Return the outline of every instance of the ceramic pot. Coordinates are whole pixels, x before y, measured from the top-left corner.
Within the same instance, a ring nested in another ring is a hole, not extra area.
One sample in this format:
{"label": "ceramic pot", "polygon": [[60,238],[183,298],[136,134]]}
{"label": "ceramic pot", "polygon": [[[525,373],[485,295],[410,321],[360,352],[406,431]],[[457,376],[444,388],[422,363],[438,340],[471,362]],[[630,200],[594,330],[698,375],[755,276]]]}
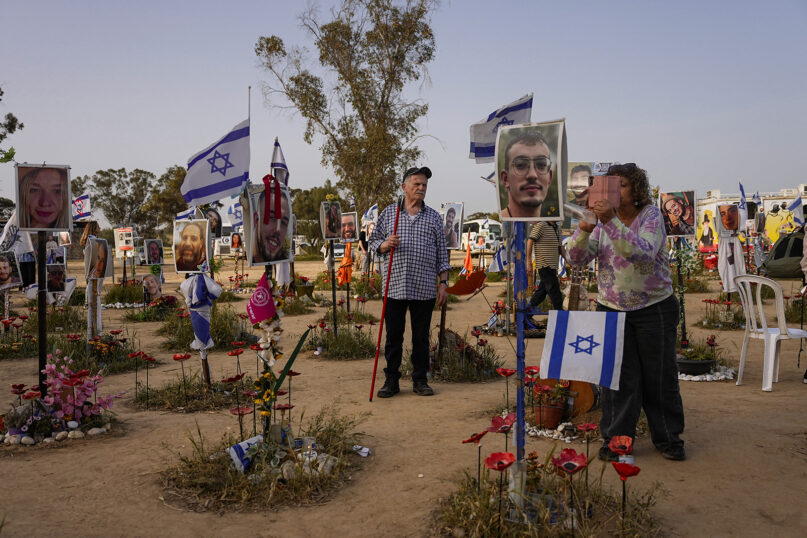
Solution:
{"label": "ceramic pot", "polygon": [[565,406],[563,405],[546,404],[544,405],[536,405],[534,409],[535,424],[540,428],[545,429],[549,429],[556,428],[561,422]]}
{"label": "ceramic pot", "polygon": [[690,375],[700,375],[708,373],[712,370],[717,360],[712,359],[696,360],[686,359],[679,356],[677,360],[678,369],[679,373]]}

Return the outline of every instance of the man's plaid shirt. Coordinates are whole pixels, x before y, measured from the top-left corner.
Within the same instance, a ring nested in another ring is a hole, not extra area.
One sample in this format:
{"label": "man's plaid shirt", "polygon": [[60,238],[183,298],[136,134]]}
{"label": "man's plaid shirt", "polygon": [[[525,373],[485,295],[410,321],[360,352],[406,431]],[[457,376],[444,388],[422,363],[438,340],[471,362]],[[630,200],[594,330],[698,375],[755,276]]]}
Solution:
{"label": "man's plaid shirt", "polygon": [[[388,297],[400,300],[424,300],[436,298],[437,276],[450,268],[444,234],[442,233],[443,221],[440,214],[424,204],[413,220],[403,207],[400,212],[397,235],[400,239],[400,245],[394,249],[394,253]],[[391,204],[381,212],[369,241],[369,248],[381,258],[383,285],[385,285],[390,252],[378,255],[378,248],[394,231],[397,204]]]}

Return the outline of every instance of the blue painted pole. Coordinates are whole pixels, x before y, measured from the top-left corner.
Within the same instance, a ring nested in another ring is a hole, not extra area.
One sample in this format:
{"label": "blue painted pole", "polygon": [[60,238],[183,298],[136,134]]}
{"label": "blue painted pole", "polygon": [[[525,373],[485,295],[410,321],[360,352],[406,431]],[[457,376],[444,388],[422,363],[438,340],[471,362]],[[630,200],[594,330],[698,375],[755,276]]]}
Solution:
{"label": "blue painted pole", "polygon": [[517,361],[517,395],[516,460],[520,462],[524,460],[525,438],[525,400],[524,396],[525,356],[524,328],[525,318],[527,286],[525,244],[526,246],[525,230],[526,222],[515,222],[515,240],[511,246],[512,250],[511,258],[514,262],[514,293],[516,317],[517,351],[516,355]]}

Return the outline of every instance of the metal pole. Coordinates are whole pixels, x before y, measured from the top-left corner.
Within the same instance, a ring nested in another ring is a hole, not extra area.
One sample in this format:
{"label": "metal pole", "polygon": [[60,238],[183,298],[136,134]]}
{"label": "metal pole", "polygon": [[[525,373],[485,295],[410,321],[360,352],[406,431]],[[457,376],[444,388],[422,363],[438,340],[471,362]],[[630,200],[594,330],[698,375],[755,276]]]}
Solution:
{"label": "metal pole", "polygon": [[440,370],[441,361],[444,348],[445,330],[446,321],[447,305],[448,301],[446,300],[441,306],[441,311],[440,328],[438,340],[438,348],[435,362],[434,367],[435,372]]}
{"label": "metal pole", "polygon": [[686,329],[684,289],[682,278],[682,265],[680,249],[682,248],[681,238],[680,237],[676,239],[676,249],[680,251],[677,254],[677,276],[678,284],[679,304],[681,324],[681,348],[688,348],[688,341]]}
{"label": "metal pole", "polygon": [[335,254],[334,247],[334,239],[329,239],[330,259],[330,275],[332,291],[333,324],[334,337],[336,337],[338,332],[337,315],[336,283],[334,263]]}
{"label": "metal pole", "polygon": [[47,364],[47,307],[46,296],[47,292],[46,269],[46,240],[44,231],[37,231],[37,272],[38,290],[37,295],[38,303],[37,307],[38,331],[38,350],[39,390],[43,397],[47,394],[46,376],[44,372]]}

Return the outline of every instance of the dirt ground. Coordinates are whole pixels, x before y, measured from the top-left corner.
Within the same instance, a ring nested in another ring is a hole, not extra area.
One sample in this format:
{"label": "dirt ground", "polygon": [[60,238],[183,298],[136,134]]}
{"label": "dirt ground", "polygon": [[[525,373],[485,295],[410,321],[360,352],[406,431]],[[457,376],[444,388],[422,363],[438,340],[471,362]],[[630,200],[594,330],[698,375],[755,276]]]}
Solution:
{"label": "dirt ground", "polygon": [[[237,422],[226,412],[187,414],[136,411],[125,402],[133,397],[134,373],[109,376],[102,385],[101,394],[130,391],[114,408],[125,428],[125,435],[70,442],[56,447],[0,447],[0,521],[5,516],[5,535],[179,536],[424,536],[434,531],[433,514],[441,499],[452,493],[464,470],[476,466],[476,449],[460,441],[489,425],[488,411],[503,403],[505,384],[503,378],[480,384],[433,384],[437,394],[429,399],[412,394],[409,380],[395,398],[368,400],[373,359],[345,362],[321,360],[308,351],[299,356],[293,368],[304,374],[294,379],[295,411],[312,413],[335,401],[346,414],[369,414],[362,428],[372,453],[360,470],[324,504],[256,513],[190,513],[164,503],[158,475],[180,451],[190,451],[189,437],[198,425],[210,441],[217,441],[225,430],[237,430]],[[752,340],[742,387],[732,382],[681,382],[686,418],[687,462],[665,461],[646,437],[636,440],[635,461],[643,470],[628,486],[636,491],[660,482],[666,492],[654,509],[665,535],[680,536],[807,536],[804,495],[807,490],[807,386],[801,382],[807,358],[797,367],[798,341],[782,343],[780,379],[772,392],[761,392],[763,343]],[[127,324],[138,335],[146,351],[166,360],[152,373],[151,382],[155,387],[179,373],[168,352],[159,349],[158,323]],[[10,383],[36,383],[36,358],[0,361],[0,409],[11,404]],[[483,296],[451,305],[447,324],[461,334],[490,317]],[[718,284],[713,280],[711,294],[687,295],[687,318],[694,340],[708,334],[693,325],[704,313],[702,298],[715,296]],[[321,307],[313,314],[284,318],[286,350],[290,350],[308,323],[324,314]],[[742,331],[712,332],[734,360],[738,362]],[[233,359],[221,351],[209,356],[214,377],[233,374]],[[515,355],[505,338],[491,337],[490,342],[505,357],[507,366],[515,368]],[[534,338],[527,343],[526,364],[538,364],[544,340]],[[104,311],[105,329],[123,327],[123,311]],[[526,450],[545,455],[554,443],[528,437]],[[504,436],[486,436],[482,453],[504,450]],[[297,262],[297,272],[313,277],[324,266],[319,262]],[[494,282],[484,293],[492,302],[505,287]],[[181,279],[167,269],[167,293],[177,286]],[[381,301],[370,301],[366,308],[380,316]],[[606,482],[617,488],[617,474],[607,469]],[[598,475],[601,463],[595,460],[591,467]],[[243,312],[246,300],[233,305]],[[223,282],[233,265],[226,264]]]}

